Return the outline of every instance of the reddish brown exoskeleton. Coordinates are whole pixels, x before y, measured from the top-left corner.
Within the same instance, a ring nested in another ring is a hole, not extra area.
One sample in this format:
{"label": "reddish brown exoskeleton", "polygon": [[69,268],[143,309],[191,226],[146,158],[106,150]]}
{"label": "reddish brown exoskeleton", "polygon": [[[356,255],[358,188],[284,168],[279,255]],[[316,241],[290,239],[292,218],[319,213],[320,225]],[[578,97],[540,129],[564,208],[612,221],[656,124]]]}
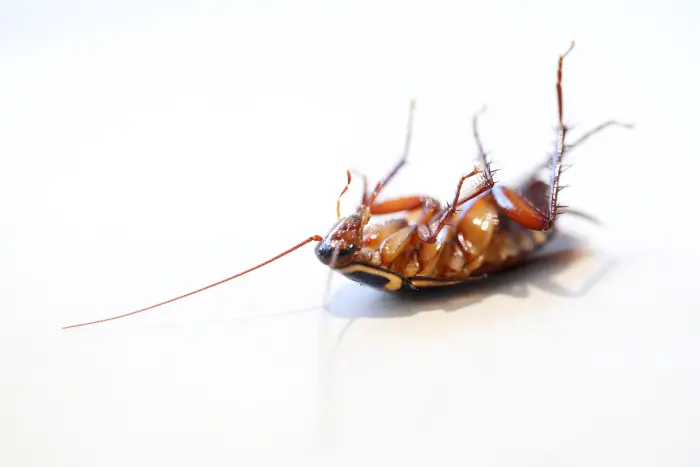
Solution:
{"label": "reddish brown exoskeleton", "polygon": [[[558,131],[555,150],[552,156],[521,184],[512,188],[496,183],[478,133],[476,114],[473,119],[473,133],[478,151],[479,165],[469,173],[460,177],[452,203],[444,207],[431,196],[413,196],[384,200],[378,196],[406,162],[411,142],[414,102],[410,106],[408,126],[402,158],[370,193],[365,179],[362,202],[355,214],[340,218],[340,197],[338,201],[338,221],[326,236],[314,235],[272,258],[243,272],[191,292],[145,308],[121,315],[66,327],[64,329],[89,325],[126,317],[176,301],[229,281],[262,267],[312,242],[317,242],[316,255],[323,264],[355,281],[387,291],[417,290],[456,285],[507,269],[532,258],[534,252],[549,242],[553,236],[558,215],[568,211],[558,204],[563,159],[566,152],[601,130],[612,125],[631,126],[613,121],[605,122],[582,136],[577,141],[567,144],[566,139],[569,130],[563,120],[562,71],[564,59],[573,47],[574,43],[558,60],[556,87],[558,106]],[[400,216],[378,223],[369,223],[372,216],[400,214]],[[551,167],[551,176],[546,183],[536,176],[544,167]],[[347,191],[352,177],[348,170],[348,182],[340,196]],[[462,190],[467,181],[469,188]]]}

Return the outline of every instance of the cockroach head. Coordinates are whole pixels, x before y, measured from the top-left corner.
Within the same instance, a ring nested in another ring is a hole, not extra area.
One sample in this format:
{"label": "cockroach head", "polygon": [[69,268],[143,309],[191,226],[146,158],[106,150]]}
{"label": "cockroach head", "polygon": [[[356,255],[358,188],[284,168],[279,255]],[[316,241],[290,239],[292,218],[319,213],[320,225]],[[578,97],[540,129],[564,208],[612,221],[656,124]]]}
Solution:
{"label": "cockroach head", "polygon": [[340,219],[331,229],[322,241],[317,246],[315,251],[317,256],[321,262],[332,267],[340,265],[350,258],[354,253],[360,249],[362,241],[362,218],[358,213],[344,218]]}

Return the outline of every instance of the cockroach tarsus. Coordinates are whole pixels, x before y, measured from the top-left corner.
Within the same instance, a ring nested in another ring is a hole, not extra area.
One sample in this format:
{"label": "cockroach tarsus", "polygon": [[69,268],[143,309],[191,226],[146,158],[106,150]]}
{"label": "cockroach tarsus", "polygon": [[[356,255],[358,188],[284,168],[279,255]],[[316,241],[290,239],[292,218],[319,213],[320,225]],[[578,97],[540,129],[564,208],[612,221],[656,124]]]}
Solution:
{"label": "cockroach tarsus", "polygon": [[[558,60],[556,86],[558,109],[558,125],[555,152],[523,181],[513,188],[496,183],[478,131],[479,112],[473,116],[472,131],[478,154],[478,165],[469,173],[459,178],[453,199],[444,207],[431,196],[410,196],[381,200],[378,196],[406,163],[411,145],[415,101],[411,101],[405,141],[401,158],[370,192],[365,176],[362,201],[355,214],[342,218],[340,212],[340,200],[351,184],[352,174],[347,170],[347,182],[337,201],[338,220],[325,236],[313,235],[267,261],[230,277],[185,294],[129,313],[89,322],[67,326],[62,329],[86,326],[131,316],[187,297],[232,280],[262,267],[312,242],[318,242],[314,252],[321,262],[354,281],[390,292],[453,286],[484,277],[526,262],[555,235],[557,216],[566,212],[586,216],[559,204],[560,182],[565,154],[595,134],[610,126],[632,127],[614,120],[603,123],[583,135],[573,143],[566,144],[569,129],[563,122],[562,63],[574,46],[574,42]],[[371,217],[389,214],[400,215],[383,222],[370,224]],[[544,167],[552,171],[547,184],[537,177]]]}

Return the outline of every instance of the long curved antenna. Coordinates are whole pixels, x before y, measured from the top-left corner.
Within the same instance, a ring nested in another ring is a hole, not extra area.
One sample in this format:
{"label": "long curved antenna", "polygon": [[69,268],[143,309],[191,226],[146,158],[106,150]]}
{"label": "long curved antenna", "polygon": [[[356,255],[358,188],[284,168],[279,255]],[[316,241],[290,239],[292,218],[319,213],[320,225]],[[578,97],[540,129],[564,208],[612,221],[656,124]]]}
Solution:
{"label": "long curved antenna", "polygon": [[242,272],[214,283],[177,297],[134,311],[124,314],[89,322],[62,327],[63,330],[67,329],[86,326],[101,323],[126,317],[159,307],[187,297],[224,283],[246,274],[262,267],[292,252],[313,241],[323,241],[322,237],[318,235],[314,235],[301,242],[293,247],[274,257],[264,262]]}

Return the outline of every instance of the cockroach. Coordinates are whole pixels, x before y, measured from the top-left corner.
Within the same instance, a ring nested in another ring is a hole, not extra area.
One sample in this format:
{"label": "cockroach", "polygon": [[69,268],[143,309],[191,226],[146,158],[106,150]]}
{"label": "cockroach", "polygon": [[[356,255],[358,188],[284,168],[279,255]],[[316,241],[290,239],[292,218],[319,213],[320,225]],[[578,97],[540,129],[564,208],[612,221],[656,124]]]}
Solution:
{"label": "cockroach", "polygon": [[[558,58],[556,89],[558,107],[558,124],[555,151],[517,186],[507,187],[494,181],[494,173],[479,136],[477,125],[480,112],[473,116],[472,130],[478,154],[478,165],[470,172],[459,177],[453,200],[444,207],[431,196],[410,196],[381,200],[380,194],[406,163],[411,142],[415,101],[411,102],[404,146],[401,158],[370,192],[365,176],[362,201],[356,212],[344,218],[340,214],[340,199],[350,186],[352,175],[347,171],[347,182],[337,201],[338,220],[325,236],[313,235],[274,257],[245,271],[185,294],[126,314],[64,327],[65,329],[95,324],[126,317],[174,302],[240,277],[273,262],[313,242],[318,242],[314,253],[323,264],[354,281],[388,292],[392,292],[454,286],[486,277],[528,261],[536,251],[547,244],[556,233],[556,220],[561,213],[583,214],[559,205],[560,182],[565,154],[592,135],[610,126],[632,127],[612,119],[594,128],[572,143],[566,143],[569,130],[563,119],[562,73],[564,59],[574,47],[573,41],[570,48]],[[538,179],[538,173],[545,168],[552,170],[548,183]],[[372,216],[398,215],[379,223],[369,223]]]}

